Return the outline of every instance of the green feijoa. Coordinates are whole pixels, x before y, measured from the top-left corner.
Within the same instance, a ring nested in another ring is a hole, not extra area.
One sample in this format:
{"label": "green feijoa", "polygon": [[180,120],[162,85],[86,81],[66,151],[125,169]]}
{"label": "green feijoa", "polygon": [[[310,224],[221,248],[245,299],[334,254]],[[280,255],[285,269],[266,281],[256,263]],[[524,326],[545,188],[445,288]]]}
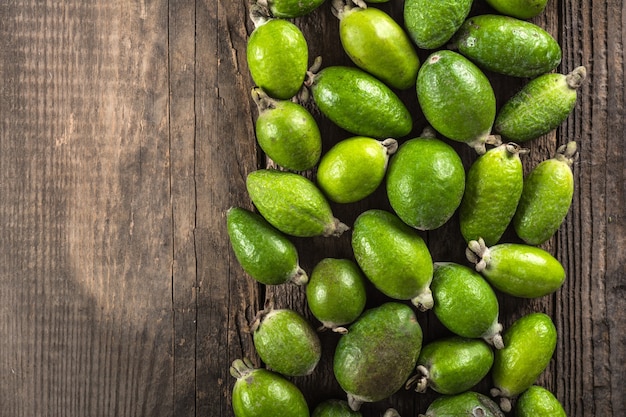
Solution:
{"label": "green feijoa", "polygon": [[317,171],[317,184],[329,199],[338,203],[350,203],[359,201],[373,193],[383,181],[387,168],[389,158],[398,148],[397,141],[391,138],[381,141],[372,138],[357,136],[340,141],[327,151],[321,159]]}
{"label": "green feijoa", "polygon": [[535,312],[523,316],[515,321],[503,334],[505,348],[495,351],[492,375],[494,387],[491,391],[492,395],[501,397],[500,407],[506,412],[511,410],[510,399],[520,394],[533,385],[541,373],[546,369],[553,354],[557,340],[557,334],[556,329],[550,317],[543,313]]}
{"label": "green feijoa", "polygon": [[470,390],[460,394],[438,397],[430,404],[425,414],[418,415],[418,417],[504,417],[504,415],[496,403],[487,396]]}
{"label": "green feijoa", "polygon": [[308,306],[314,316],[321,322],[324,329],[331,329],[338,332],[345,332],[345,326],[358,318],[365,308],[366,296],[365,278],[357,265],[351,260],[347,259],[325,258],[316,265],[311,274],[311,278],[306,288],[306,295]]}
{"label": "green feijoa", "polygon": [[296,25],[286,20],[275,18],[266,19],[262,18],[255,19],[256,27],[248,38],[246,53],[249,70],[255,84],[266,92],[269,96],[279,99],[289,99],[296,95],[302,87],[308,67],[308,45],[302,32]]}
{"label": "green feijoa", "polygon": [[581,65],[566,75],[554,73],[544,74],[531,80],[518,92],[506,102],[498,112],[494,125],[494,131],[508,140],[522,142],[534,139],[555,129],[564,122],[573,110],[577,99],[577,90],[586,78],[586,69]]}
{"label": "green feijoa", "polygon": [[562,286],[565,279],[565,272],[562,264],[547,251],[531,245],[512,243],[503,243],[488,247],[483,240],[479,239],[478,241],[470,241],[467,250],[467,259],[476,264],[476,270],[481,273],[492,286],[504,293],[521,298],[537,298],[553,293]]}
{"label": "green feijoa", "polygon": [[497,138],[490,135],[496,112],[495,94],[488,78],[479,68],[461,54],[447,50],[441,50],[431,54],[426,60],[419,70],[416,87],[418,101],[429,124],[437,131],[449,139],[466,143],[475,149],[480,154],[485,153],[485,143],[497,143]]}
{"label": "green feijoa", "polygon": [[423,346],[417,362],[417,374],[406,383],[407,388],[416,383],[415,392],[426,392],[428,387],[441,394],[450,395],[459,394],[472,388],[480,382],[489,372],[493,364],[494,356],[491,346],[479,339],[469,339],[456,336],[435,340]]}
{"label": "green feijoa", "polygon": [[519,396],[516,402],[514,411],[515,417],[534,417],[538,416],[545,417],[566,417],[566,414],[559,400],[555,397],[553,393],[546,389],[536,385],[530,387]]}
{"label": "green feijoa", "polygon": [[308,280],[306,272],[300,267],[298,254],[295,245],[285,236],[271,225],[259,214],[237,207],[232,207],[227,212],[227,230],[230,242],[236,257],[243,269],[253,278],[262,284],[275,285],[291,282],[300,285],[306,284]]}
{"label": "green feijoa", "polygon": [[441,0],[437,1],[427,0],[406,0],[404,4],[403,16],[406,29],[411,38],[420,49],[436,49],[444,45],[450,40],[466,19],[469,13],[474,0]]}
{"label": "green feijoa", "polygon": [[409,300],[423,311],[432,308],[433,304],[432,294],[429,287],[432,279],[433,271],[432,257],[422,237],[413,229],[400,220],[395,214],[379,209],[369,209],[358,216],[353,226],[352,247],[356,261],[365,275],[379,291],[392,298],[400,300]]}
{"label": "green feijoa", "polygon": [[342,400],[335,399],[331,399],[324,401],[317,406],[316,406],[311,416],[312,417],[362,417],[362,415],[359,411],[355,411],[350,408],[346,400]]}
{"label": "green feijoa", "polygon": [[309,411],[306,399],[298,387],[279,374],[262,368],[255,368],[248,359],[237,359],[231,364],[230,373],[236,380],[232,392],[232,405],[235,417],[265,417],[270,416],[309,417]]}
{"label": "green feijoa", "polygon": [[530,19],[542,13],[547,5],[548,0],[485,0],[489,5],[501,14],[511,16],[520,19]]}
{"label": "green feijoa", "polygon": [[502,348],[502,339],[500,333],[502,326],[499,322],[499,304],[496,294],[487,281],[477,272],[466,266],[451,262],[435,262],[431,286],[434,302],[433,312],[439,320],[447,329],[460,336],[467,338],[482,338],[498,349]]}
{"label": "green feijoa", "polygon": [[481,238],[489,245],[497,243],[505,232],[515,213],[523,188],[523,169],[520,154],[528,152],[513,143],[507,143],[491,149],[476,159],[470,167],[467,174],[465,192],[459,208],[459,217],[461,233],[467,242]]}
{"label": "green feijoa", "polygon": [[254,346],[259,356],[269,369],[287,376],[302,376],[311,374],[321,358],[321,343],[318,335],[315,330],[305,318],[296,311],[289,309],[276,309],[269,307],[258,313],[252,326]]}
{"label": "green feijoa", "polygon": [[270,169],[261,169],[252,172],[247,176],[246,187],[252,201],[262,216],[276,228],[286,234],[301,237],[324,236],[339,236],[349,228],[333,216],[332,209],[323,194],[312,181],[298,174]]}
{"label": "green feijoa", "polygon": [[323,4],[326,0],[254,0],[258,4],[267,7],[272,16],[289,19],[303,16],[309,14]]}
{"label": "green feijoa", "polygon": [[551,238],[561,225],[567,214],[571,205],[574,189],[574,180],[571,168],[577,154],[577,144],[573,141],[558,148],[555,156],[538,164],[524,180],[524,186],[521,196],[513,221],[513,225],[518,236],[525,242],[532,245],[539,245]]}
{"label": "green feijoa", "polygon": [[344,50],[355,65],[375,76],[391,87],[403,90],[415,85],[420,62],[416,51],[410,39],[402,27],[388,13],[376,8],[364,8],[355,6],[352,0],[332,0],[333,12],[340,21],[340,40]]}
{"label": "green feijoa", "polygon": [[440,227],[450,219],[460,204],[465,188],[465,170],[461,159],[457,153],[451,146],[440,140],[429,136],[427,131],[419,137],[405,141],[391,159],[386,178],[386,191],[391,206],[396,214],[408,225],[420,230],[431,230]]}
{"label": "green feijoa", "polygon": [[262,150],[277,164],[287,169],[301,171],[310,169],[316,165],[320,159],[322,146],[321,134],[316,121],[306,108],[299,104],[288,100],[278,100],[270,98],[264,91],[257,87],[252,90],[252,95],[257,105],[259,112],[255,125],[256,138]]}
{"label": "green feijoa", "polygon": [[410,112],[398,96],[385,84],[370,74],[358,68],[343,66],[331,66],[323,69],[314,75],[311,71],[311,76],[307,81],[316,105],[322,113],[336,125],[352,134],[380,139],[392,138],[400,138],[410,133],[413,124]]}
{"label": "green feijoa", "polygon": [[368,310],[349,327],[349,331],[341,336],[336,346],[333,364],[334,374],[342,389],[347,393],[348,401],[351,409],[358,410],[362,403],[379,401],[392,395],[402,387],[414,368],[422,346],[422,331],[414,312],[408,305],[396,302],[388,302]]}
{"label": "green feijoa", "polygon": [[482,68],[501,74],[517,77],[535,77],[549,72],[558,66],[561,61],[561,49],[557,41],[550,34],[540,27],[530,22],[507,16],[492,14],[469,17],[462,25],[452,41],[453,47]]}

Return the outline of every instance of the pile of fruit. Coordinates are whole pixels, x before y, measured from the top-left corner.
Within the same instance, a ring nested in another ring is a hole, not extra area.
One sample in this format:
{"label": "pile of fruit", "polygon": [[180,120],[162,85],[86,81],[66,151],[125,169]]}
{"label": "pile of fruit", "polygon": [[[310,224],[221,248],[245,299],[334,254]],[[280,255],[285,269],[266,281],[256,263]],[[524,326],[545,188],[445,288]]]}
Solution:
{"label": "pile of fruit", "polygon": [[[521,156],[529,150],[521,146],[557,128],[572,112],[587,71],[582,66],[565,75],[554,71],[561,62],[561,47],[549,33],[527,20],[543,12],[547,0],[486,0],[495,13],[470,16],[473,0],[405,0],[402,24],[381,9],[370,4],[396,0],[255,0],[249,10],[255,28],[248,39],[247,60],[254,85],[251,96],[259,108],[255,126],[257,144],[280,169],[258,169],[247,176],[246,187],[256,211],[233,206],[227,213],[227,230],[235,256],[246,273],[262,285],[305,285],[308,309],[321,325],[317,328],[294,309],[277,309],[269,302],[250,325],[255,349],[265,367],[256,369],[246,357],[233,362],[230,373],[236,378],[231,401],[236,417],[306,416],[323,417],[359,416],[362,404],[382,401],[402,389],[431,390],[439,394],[423,416],[500,416],[513,411],[515,416],[566,416],[562,406],[551,392],[535,384],[548,365],[558,340],[552,318],[541,312],[528,313],[503,330],[496,291],[529,300],[557,292],[565,280],[565,269],[551,253],[539,247],[555,234],[569,211],[575,186],[571,168],[577,156],[576,142],[565,143],[524,177]],[[340,44],[354,66],[324,66],[320,58],[309,68],[308,42],[293,21],[320,7],[330,7],[339,21]],[[293,379],[314,372],[323,355],[318,331],[329,329],[339,337],[332,359],[334,375],[346,399],[328,399],[311,409]],[[309,274],[300,266],[297,248],[289,237],[305,238],[350,236],[353,258],[322,258]],[[457,213],[469,265],[434,259],[420,233],[439,229]],[[383,186],[391,209],[368,208],[350,226],[335,217],[331,206],[361,201]],[[323,153],[320,128],[304,101],[349,135]],[[499,107],[488,73],[527,80],[520,90]],[[425,341],[416,315],[429,309],[453,336]],[[396,92],[414,89],[420,110],[429,125],[419,137],[409,138],[417,110],[408,108]],[[465,143],[476,151],[476,159],[467,167],[449,141]],[[366,310],[369,284],[389,300]],[[472,389],[489,374],[492,382],[490,396]],[[510,226],[520,242],[500,241]],[[422,63],[417,50],[432,52]],[[309,170],[315,173],[313,181],[300,173]],[[388,409],[386,417],[397,416],[396,410]]]}

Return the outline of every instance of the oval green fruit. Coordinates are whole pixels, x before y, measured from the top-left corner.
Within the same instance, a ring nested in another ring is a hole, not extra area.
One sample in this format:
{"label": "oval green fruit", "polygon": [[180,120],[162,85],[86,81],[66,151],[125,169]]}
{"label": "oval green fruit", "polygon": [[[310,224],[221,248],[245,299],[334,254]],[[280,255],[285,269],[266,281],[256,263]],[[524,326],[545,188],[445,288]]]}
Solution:
{"label": "oval green fruit", "polygon": [[418,233],[400,220],[397,216],[387,211],[376,209],[370,209],[359,215],[354,223],[352,238],[352,246],[356,261],[366,276],[380,292],[392,298],[400,300],[409,300],[423,311],[432,308],[433,302],[431,291],[429,287],[433,273],[432,257],[424,241]]}
{"label": "oval green fruit", "polygon": [[470,167],[467,174],[465,192],[459,208],[459,217],[461,233],[467,242],[481,238],[490,246],[498,242],[506,230],[514,215],[523,189],[523,169],[520,154],[528,151],[512,143],[507,143],[491,149],[476,159]]}
{"label": "oval green fruit", "polygon": [[352,260],[346,259],[325,258],[316,265],[312,272],[306,291],[307,304],[313,315],[322,323],[323,327],[339,332],[345,331],[344,325],[351,323],[359,317],[365,307],[367,297],[365,283],[365,278],[359,268]]}
{"label": "oval green fruit", "polygon": [[509,76],[520,77],[535,77],[549,72],[558,66],[561,61],[561,49],[557,41],[546,31],[533,23],[507,16],[491,14],[470,17],[464,22],[452,41],[453,45],[462,54],[484,69]]}
{"label": "oval green fruit", "polygon": [[236,359],[230,369],[231,375],[237,379],[232,390],[232,405],[235,417],[261,417],[274,416],[309,417],[309,411],[306,399],[298,387],[279,374],[260,368],[254,368],[253,364],[247,359]]}
{"label": "oval green fruit", "polygon": [[327,151],[321,159],[317,171],[317,183],[320,188],[330,200],[339,203],[351,203],[359,201],[373,193],[383,181],[387,168],[389,156],[397,150],[397,140],[389,138],[382,141],[368,137],[357,136],[340,141]]}
{"label": "oval green fruit", "polygon": [[311,374],[321,359],[321,342],[315,330],[304,317],[295,311],[288,309],[274,309],[270,307],[259,312],[252,326],[254,346],[259,356],[269,369],[286,376],[302,376]]}
{"label": "oval green fruit", "polygon": [[398,96],[385,84],[370,74],[358,68],[343,66],[331,66],[323,69],[313,76],[307,81],[314,99],[315,103],[321,112],[336,125],[352,134],[380,139],[403,137],[411,131],[413,124],[410,112]]}
{"label": "oval green fruit", "polygon": [[246,187],[252,201],[262,216],[276,228],[286,234],[301,237],[324,236],[339,236],[349,228],[333,216],[332,210],[328,202],[322,193],[312,181],[298,174],[270,169],[261,169],[252,172],[247,176]]}
{"label": "oval green fruit", "polygon": [[446,396],[442,396],[434,400],[429,406],[425,414],[421,414],[417,417],[504,417],[504,415],[496,403],[488,397],[480,393],[472,391],[467,391],[461,394]]}
{"label": "oval green fruit", "polygon": [[417,53],[404,29],[387,13],[377,8],[364,8],[355,6],[351,0],[333,0],[333,13],[340,19],[340,40],[344,50],[355,65],[373,75],[391,87],[403,90],[415,85],[420,62]]}
{"label": "oval green fruit", "polygon": [[272,226],[260,215],[238,207],[232,207],[227,212],[227,230],[230,242],[236,257],[245,272],[260,283],[268,285],[277,285],[290,282],[300,285],[305,284],[308,280],[306,272],[300,267],[298,254],[295,245],[285,236]]}
{"label": "oval green fruit", "polygon": [[394,211],[406,224],[419,230],[433,230],[445,224],[453,215],[460,204],[465,188],[465,170],[461,158],[451,146],[440,140],[422,134],[422,137],[411,139],[403,143],[391,159],[387,174],[386,185],[387,194],[390,204]]}
{"label": "oval green fruit", "polygon": [[532,245],[539,245],[551,238],[561,225],[567,214],[571,205],[574,191],[574,180],[571,167],[576,156],[577,144],[573,141],[558,148],[556,156],[538,164],[525,179],[522,194],[513,221],[513,225],[518,236],[526,243]]}
{"label": "oval green fruit", "polygon": [[414,368],[422,346],[422,330],[411,307],[397,302],[388,302],[364,312],[362,316],[350,326],[348,333],[341,336],[336,346],[333,365],[334,374],[341,387],[347,394],[350,408],[357,411],[363,402],[376,402],[391,396],[402,387]]}
{"label": "oval green fruit", "polygon": [[495,119],[496,111],[495,94],[488,78],[479,68],[462,55],[450,50],[441,50],[431,54],[419,70],[416,87],[418,101],[426,119],[433,128],[444,136],[452,140],[466,143],[476,149],[478,153],[485,153],[485,143],[493,143],[497,139],[490,136],[491,129]]}
{"label": "oval green fruit", "polygon": [[315,408],[311,416],[312,417],[362,417],[362,414],[358,411],[351,410],[346,400],[331,399],[322,402]]}
{"label": "oval green fruit", "polygon": [[310,13],[323,4],[326,0],[255,0],[257,4],[262,5],[268,8],[272,16],[282,18],[294,18],[304,16]]}
{"label": "oval green fruit", "polygon": [[498,113],[494,125],[494,131],[508,140],[519,142],[529,141],[552,131],[564,122],[574,109],[577,98],[577,90],[586,78],[586,69],[581,65],[567,75],[552,73],[541,75],[531,80],[518,92],[505,103]]}
{"label": "oval green fruit", "polygon": [[466,19],[470,11],[474,0],[441,0],[437,1],[427,0],[406,0],[404,4],[403,16],[406,29],[411,38],[420,49],[436,49],[446,44],[453,36]]}
{"label": "oval green fruit", "polygon": [[530,19],[542,13],[547,5],[548,0],[485,0],[489,5],[501,14],[511,16],[520,19]]}
{"label": "oval green fruit", "polygon": [[476,263],[476,270],[482,274],[492,286],[504,293],[521,298],[537,298],[553,293],[562,286],[565,279],[565,271],[561,263],[548,252],[538,247],[523,244],[511,243],[503,243],[488,247],[483,240],[479,239],[478,241],[469,241],[467,255],[469,261]]}
{"label": "oval green fruit", "polygon": [[289,170],[303,171],[313,168],[318,162],[321,156],[322,142],[320,131],[316,121],[307,109],[297,103],[286,100],[278,100],[270,98],[264,91],[257,87],[252,90],[252,95],[257,105],[259,112],[255,125],[256,138],[262,151],[277,164]]}
{"label": "oval green fruit", "polygon": [[553,393],[546,389],[537,385],[533,385],[521,394],[518,398],[515,405],[515,417],[534,417],[538,416],[547,417],[567,417],[562,405],[554,395]]}

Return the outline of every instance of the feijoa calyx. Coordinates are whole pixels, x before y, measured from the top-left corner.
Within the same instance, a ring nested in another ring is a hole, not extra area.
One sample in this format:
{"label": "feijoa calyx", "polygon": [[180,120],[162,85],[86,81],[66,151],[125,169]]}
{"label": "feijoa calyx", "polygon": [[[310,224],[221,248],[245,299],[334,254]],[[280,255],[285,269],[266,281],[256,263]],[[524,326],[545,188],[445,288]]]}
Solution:
{"label": "feijoa calyx", "polygon": [[410,37],[419,48],[424,49],[436,49],[446,44],[467,18],[474,0],[441,0],[437,1],[427,0],[405,0],[404,5],[403,16],[406,29]]}
{"label": "feijoa calyx", "polygon": [[474,391],[467,391],[460,394],[444,396],[435,399],[429,406],[425,414],[418,415],[418,417],[504,417],[502,411],[495,402],[485,395]]}

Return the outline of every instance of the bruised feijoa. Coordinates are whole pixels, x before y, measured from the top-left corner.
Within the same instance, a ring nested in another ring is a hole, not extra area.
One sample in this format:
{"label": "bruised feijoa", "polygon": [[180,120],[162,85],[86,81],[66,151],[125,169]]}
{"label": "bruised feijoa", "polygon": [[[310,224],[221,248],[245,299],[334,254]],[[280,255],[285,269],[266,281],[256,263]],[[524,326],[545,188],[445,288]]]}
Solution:
{"label": "bruised feijoa", "polygon": [[252,201],[262,216],[276,228],[286,234],[299,237],[326,236],[339,236],[349,228],[333,216],[332,209],[323,194],[313,182],[299,174],[271,169],[260,169],[247,174],[246,187]]}
{"label": "bruised feijoa", "polygon": [[523,392],[533,385],[539,376],[547,368],[556,347],[557,337],[556,329],[550,317],[544,313],[534,312],[521,317],[511,324],[503,334],[504,348],[495,352],[492,376],[494,388],[490,391],[493,396],[501,397],[500,406],[506,413],[511,410],[510,400]]}
{"label": "bruised feijoa", "polygon": [[566,75],[555,73],[543,74],[529,81],[512,97],[504,104],[497,114],[494,126],[494,131],[506,139],[516,142],[528,141],[550,132],[555,129],[564,122],[574,109],[577,99],[577,91],[586,78],[586,69],[581,65]]}
{"label": "bruised feijoa", "polygon": [[267,7],[272,16],[286,19],[300,17],[309,14],[323,4],[326,0],[254,0],[259,5]]}
{"label": "bruised feijoa", "polygon": [[299,388],[280,374],[261,368],[255,368],[251,361],[247,359],[238,359],[232,362],[230,373],[236,380],[232,392],[232,405],[235,417],[259,417],[276,416],[309,417],[309,409],[305,398]]}
{"label": "bruised feijoa", "polygon": [[365,283],[365,278],[357,265],[351,259],[324,258],[314,267],[306,289],[307,304],[312,313],[322,324],[322,328],[340,332],[345,331],[345,325],[350,324],[359,317],[365,307],[367,297]]}
{"label": "bruised feijoa", "polygon": [[320,160],[317,171],[317,184],[324,193],[331,201],[339,203],[351,203],[359,201],[372,194],[382,182],[386,174],[389,158],[398,148],[397,141],[392,138],[381,140],[359,136],[342,140],[329,149]]}
{"label": "bruised feijoa", "polygon": [[275,309],[270,306],[258,313],[252,326],[254,346],[259,356],[269,369],[286,376],[302,376],[311,374],[321,358],[321,344],[318,334],[308,321],[299,313],[290,309]]}
{"label": "bruised feijoa", "polygon": [[565,279],[565,271],[561,263],[546,250],[530,245],[514,243],[501,243],[488,247],[483,240],[470,241],[466,252],[468,260],[476,264],[476,270],[481,273],[492,286],[504,293],[521,298],[537,298],[553,293],[561,287]]}
{"label": "bruised feijoa", "polygon": [[261,215],[239,207],[232,207],[227,212],[227,230],[230,242],[236,257],[243,269],[253,278],[262,284],[271,285],[277,285],[290,282],[300,285],[305,284],[308,279],[306,272],[300,267],[298,253],[294,244],[284,235],[268,223]]}
{"label": "bruised feijoa", "polygon": [[456,52],[447,50],[441,50],[433,53],[428,57],[419,70],[416,87],[418,101],[428,123],[438,132],[449,139],[465,143],[474,148],[480,154],[485,153],[485,143],[498,143],[498,138],[490,135],[496,112],[495,94],[488,78],[478,67],[462,55]]}
{"label": "bruised feijoa", "polygon": [[515,213],[523,188],[523,169],[520,155],[528,151],[513,143],[506,143],[491,149],[476,159],[469,168],[466,179],[465,192],[459,208],[459,217],[461,233],[467,242],[481,238],[489,245],[497,243],[505,232]]}
{"label": "bruised feijoa", "polygon": [[336,347],[333,362],[334,375],[340,386],[347,394],[348,402],[351,409],[358,410],[362,403],[381,401],[401,389],[415,367],[422,345],[422,331],[412,308],[405,304],[394,302],[388,302],[368,310],[349,327],[349,331],[341,336]]}
{"label": "bruised feijoa", "polygon": [[562,405],[552,392],[547,389],[537,385],[532,385],[517,398],[514,410],[515,417],[534,417],[538,416],[545,417],[567,417]]}
{"label": "bruised feijoa", "polygon": [[500,333],[502,326],[499,322],[499,304],[496,294],[490,285],[479,273],[464,265],[452,262],[435,262],[431,289],[434,301],[433,312],[439,320],[447,329],[460,336],[467,338],[481,338],[498,349],[502,348],[502,341]]}
{"label": "bruised feijoa", "polygon": [[433,269],[432,258],[428,248],[420,235],[394,214],[384,210],[376,209],[369,209],[358,216],[353,226],[352,241],[352,246],[355,258],[362,271],[378,290],[389,297],[400,300],[410,300],[416,306],[422,310],[432,309],[433,303],[431,291],[429,287],[432,279]]}
{"label": "bruised feijoa", "polygon": [[386,191],[390,204],[394,211],[406,224],[419,230],[433,230],[445,224],[452,216],[460,204],[465,188],[465,169],[461,159],[455,150],[451,146],[436,138],[431,130],[426,130],[420,137],[408,140],[402,143],[397,152],[391,158],[386,179]]}
{"label": "bruised feijoa", "polygon": [[505,75],[517,77],[535,77],[549,72],[558,66],[561,61],[562,52],[559,44],[556,39],[539,26],[527,21],[496,14],[486,14],[468,18],[462,25],[452,41],[452,47],[471,60],[481,68]]}
{"label": "bruised feijoa", "polygon": [[420,49],[435,49],[441,47],[449,41],[466,19],[470,11],[474,0],[441,0],[437,1],[427,0],[406,0],[404,4],[403,16],[406,29],[411,38]]}
{"label": "bruised feijoa", "polygon": [[471,389],[481,381],[489,372],[493,364],[494,356],[492,349],[487,343],[479,339],[471,339],[453,336],[435,340],[423,346],[417,362],[417,374],[408,381],[406,385],[409,389],[412,384],[416,384],[415,391],[423,393],[429,388],[436,392],[446,395],[459,394]]}
{"label": "bruised feijoa", "polygon": [[548,0],[485,0],[489,5],[501,14],[511,16],[520,19],[530,19],[542,13],[547,5]]}
{"label": "bruised feijoa", "polygon": [[404,29],[388,14],[381,9],[356,6],[352,0],[332,0],[333,12],[340,21],[339,31],[341,44],[344,50],[355,65],[371,74],[393,88],[406,89],[415,85],[420,62],[417,53]]}
{"label": "bruised feijoa", "polygon": [[256,137],[259,145],[266,155],[279,165],[289,170],[302,171],[313,168],[318,162],[321,156],[322,142],[319,128],[314,118],[306,108],[299,104],[288,100],[277,100],[270,97],[262,90],[257,87],[252,90],[252,96],[258,108],[259,112],[255,125]]}
{"label": "bruised feijoa", "polygon": [[573,141],[558,148],[555,156],[538,164],[528,175],[524,180],[524,185],[520,200],[513,221],[513,226],[518,236],[525,242],[532,245],[539,245],[545,242],[553,236],[563,222],[571,206],[574,189],[574,180],[571,167],[577,155],[577,144]]}
{"label": "bruised feijoa", "polygon": [[322,402],[316,406],[312,413],[311,417],[362,417],[362,415],[359,411],[355,411],[350,408],[346,400],[342,400],[334,399],[330,399]]}
{"label": "bruised feijoa", "polygon": [[501,410],[495,402],[485,395],[474,391],[467,391],[460,394],[438,397],[430,404],[425,414],[418,415],[418,417],[505,417]]}

